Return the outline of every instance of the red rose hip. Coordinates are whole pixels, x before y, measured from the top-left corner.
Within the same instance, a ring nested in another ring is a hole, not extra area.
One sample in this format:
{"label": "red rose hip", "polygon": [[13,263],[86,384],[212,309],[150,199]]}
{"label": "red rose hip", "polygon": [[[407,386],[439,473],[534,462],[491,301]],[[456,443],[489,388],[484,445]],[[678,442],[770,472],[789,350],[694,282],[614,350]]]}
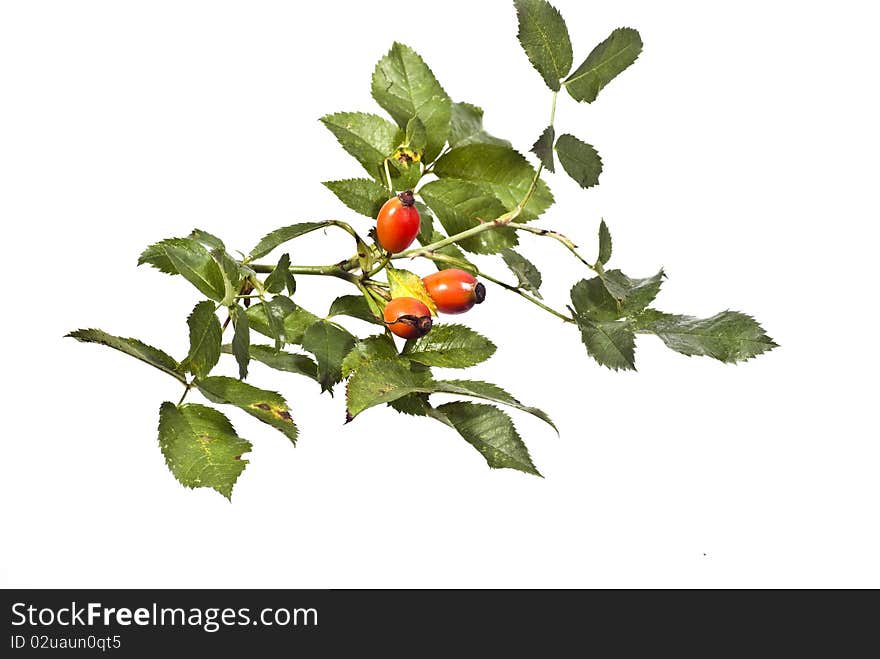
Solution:
{"label": "red rose hip", "polygon": [[448,314],[459,314],[470,310],[474,305],[482,302],[485,298],[485,288],[483,284],[478,282],[472,274],[460,269],[451,268],[442,270],[423,278],[423,282],[429,294],[436,304],[438,311]]}
{"label": "red rose hip", "polygon": [[377,219],[377,238],[381,247],[392,254],[404,251],[412,244],[420,230],[420,217],[411,191],[405,191],[390,199],[380,209]]}
{"label": "red rose hip", "polygon": [[412,339],[419,338],[427,334],[432,326],[431,312],[425,304],[415,298],[407,297],[398,297],[389,301],[384,310],[384,321],[392,333],[405,339]]}

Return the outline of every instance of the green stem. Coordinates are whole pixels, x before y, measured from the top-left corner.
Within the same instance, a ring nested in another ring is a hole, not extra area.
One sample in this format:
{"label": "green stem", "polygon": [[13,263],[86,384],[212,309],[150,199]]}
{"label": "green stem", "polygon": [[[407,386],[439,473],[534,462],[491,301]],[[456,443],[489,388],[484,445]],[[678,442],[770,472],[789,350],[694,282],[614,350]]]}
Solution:
{"label": "green stem", "polygon": [[[343,262],[345,263],[323,266],[290,266],[289,271],[294,274],[333,276],[353,283],[358,281],[358,277],[345,269],[349,262]],[[274,266],[259,264],[250,264],[249,267],[259,274],[266,274],[270,273],[274,270]],[[355,258],[355,268],[356,266],[357,258]]]}
{"label": "green stem", "polygon": [[178,408],[183,403],[192,387],[194,386],[194,383],[186,383],[186,386],[182,395],[177,404]]}
{"label": "green stem", "polygon": [[564,245],[578,260],[590,269],[594,271],[598,271],[595,265],[586,260],[577,250],[577,246],[566,236],[560,233],[553,231],[523,224],[520,224],[513,227],[515,230],[528,232],[536,235],[550,237]]}

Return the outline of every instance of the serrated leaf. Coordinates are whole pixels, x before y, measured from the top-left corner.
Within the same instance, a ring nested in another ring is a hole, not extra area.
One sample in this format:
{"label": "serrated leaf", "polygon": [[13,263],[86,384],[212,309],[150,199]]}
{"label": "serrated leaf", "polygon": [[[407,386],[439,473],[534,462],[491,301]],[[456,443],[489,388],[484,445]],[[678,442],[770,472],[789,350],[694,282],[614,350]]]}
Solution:
{"label": "serrated leaf", "polygon": [[575,100],[583,102],[592,102],[606,85],[635,61],[641,52],[643,44],[639,32],[630,28],[618,28],[613,31],[609,37],[594,48],[583,63],[565,80],[564,84],[569,93]]}
{"label": "serrated leaf", "polygon": [[219,238],[210,233],[197,228],[192,230],[188,237],[200,243],[210,250],[227,251],[224,242]]}
{"label": "serrated leaf", "polygon": [[346,393],[347,420],[351,420],[365,410],[377,405],[390,402],[414,392],[421,391],[430,380],[430,372],[414,372],[406,361],[395,357],[388,359],[373,359],[358,366],[349,380]]}
{"label": "serrated leaf", "polygon": [[373,178],[381,182],[384,178],[384,160],[391,156],[403,137],[403,132],[392,123],[377,115],[359,112],[341,112],[324,116],[320,120],[334,135],[344,150],[355,158]]}
{"label": "serrated leaf", "polygon": [[612,240],[610,232],[603,218],[600,224],[599,231],[599,244],[598,263],[604,266],[610,260],[612,253]]}
{"label": "serrated leaf", "polygon": [[269,330],[269,334],[275,341],[275,345],[276,349],[281,349],[286,343],[293,343],[288,336],[286,323],[286,319],[296,311],[296,305],[288,297],[279,295],[261,304],[266,314],[266,320]]}
{"label": "serrated leaf", "polygon": [[189,371],[198,379],[206,378],[210,372],[219,360],[220,354],[222,329],[212,302],[204,301],[197,304],[187,320],[189,331],[190,348],[185,363]]}
{"label": "serrated leaf", "polygon": [[406,297],[414,298],[424,303],[428,308],[432,315],[437,315],[437,308],[435,303],[429,294],[422,280],[418,275],[406,270],[394,268],[389,265],[386,270],[387,278],[390,289],[391,298]]}
{"label": "serrated leaf", "polygon": [[424,126],[426,133],[425,162],[431,162],[440,152],[448,137],[451,112],[451,101],[429,68],[418,54],[406,45],[395,42],[390,50],[377,64],[373,73],[371,90],[373,97],[380,106],[388,112],[401,128],[405,128],[412,117],[418,117]]}
{"label": "serrated leaf", "polygon": [[345,330],[334,324],[325,320],[319,320],[308,327],[304,335],[302,345],[304,349],[316,356],[318,380],[323,391],[331,391],[333,386],[343,378],[341,368],[343,360],[353,347],[356,341],[355,337]]}
{"label": "serrated leaf", "polygon": [[515,0],[519,28],[517,36],[530,61],[552,91],[560,90],[560,80],[569,74],[573,61],[572,48],[568,31],[564,21],[558,10],[544,0]]}
{"label": "serrated leaf", "polygon": [[[508,211],[499,200],[476,185],[462,180],[450,179],[442,179],[429,182],[420,189],[419,193],[436,214],[447,233],[453,235],[474,227],[484,221],[493,221]],[[514,230],[504,226],[457,242],[463,250],[480,254],[493,254],[503,249],[517,245],[518,240]]]}
{"label": "serrated leaf", "polygon": [[300,223],[279,228],[269,233],[261,239],[257,245],[251,252],[248,259],[253,260],[265,256],[283,243],[313,231],[332,225],[333,221],[325,221],[323,222],[314,222]]}
{"label": "serrated leaf", "polygon": [[295,444],[297,435],[297,429],[291,417],[288,406],[284,398],[276,392],[260,389],[249,384],[233,378],[222,376],[211,376],[196,383],[197,388],[209,400],[218,404],[232,404],[263,422],[279,430]]}
{"label": "serrated leaf", "polygon": [[667,314],[648,309],[643,317],[636,320],[635,326],[636,332],[653,334],[661,338],[668,347],[687,356],[708,356],[726,363],[733,363],[744,361],[773,349],[778,345],[767,335],[761,325],[750,316],[741,312],[725,311],[708,318],[703,319],[687,316]]}
{"label": "serrated leaf", "polygon": [[211,256],[220,268],[224,283],[224,296],[222,302],[223,305],[228,307],[234,302],[236,294],[240,291],[244,278],[251,274],[250,270],[233,259],[228,253],[221,249],[212,249]]}
{"label": "serrated leaf", "polygon": [[211,487],[229,500],[234,485],[248,462],[240,457],[251,450],[251,443],[238,436],[234,428],[225,415],[210,407],[194,404],[188,404],[178,407],[167,401],[160,407],[159,436],[159,445],[168,467],[177,480],[188,488]]}
{"label": "serrated leaf", "polygon": [[344,359],[341,368],[344,378],[348,378],[359,368],[374,361],[399,358],[397,348],[392,338],[386,334],[375,335],[359,340]]}
{"label": "serrated leaf", "polygon": [[463,324],[436,324],[429,333],[410,344],[404,356],[408,359],[424,365],[449,368],[467,368],[487,360],[494,354],[496,347],[491,341]]}
{"label": "serrated leaf", "polygon": [[636,314],[650,304],[659,292],[664,274],[662,270],[648,278],[630,278],[617,269],[604,272],[602,276],[583,280],[574,285],[571,291],[571,299],[577,314],[587,319],[597,321],[614,320]]}
{"label": "serrated leaf", "polygon": [[555,172],[555,163],[553,154],[553,150],[555,139],[555,130],[553,126],[547,126],[532,147],[531,152],[535,154],[546,169],[551,172]]}
{"label": "serrated leaf", "polygon": [[570,295],[576,314],[586,319],[596,321],[607,321],[619,319],[623,314],[619,301],[613,297],[599,277],[581,280],[572,287]]}
{"label": "serrated leaf", "polygon": [[603,165],[601,158],[596,150],[590,145],[569,134],[562,134],[557,141],[555,149],[559,157],[560,163],[567,174],[583,188],[589,188],[598,184]]}
{"label": "serrated leaf", "polygon": [[524,405],[518,400],[500,387],[489,382],[466,380],[448,380],[431,382],[432,393],[446,393],[470,396],[503,404],[531,414],[545,422],[558,432],[556,426],[546,413],[537,408]]}
{"label": "serrated leaf", "polygon": [[384,327],[384,322],[374,314],[367,301],[363,295],[344,295],[335,299],[331,305],[328,315],[329,318],[338,315],[343,315],[359,319],[369,323],[380,325]]}
{"label": "serrated leaf", "polygon": [[602,279],[605,287],[611,295],[619,301],[621,314],[631,316],[645,309],[656,297],[661,287],[664,274],[662,269],[656,274],[647,278],[630,278],[619,270],[615,269],[604,272]]}
{"label": "serrated leaf", "polygon": [[539,290],[542,283],[542,275],[535,265],[516,251],[510,249],[506,249],[501,252],[502,259],[511,271],[517,277],[518,283],[518,287],[531,292],[538,297],[541,297]]}
{"label": "serrated leaf", "polygon": [[600,364],[614,370],[635,370],[635,350],[634,335],[627,325],[625,321],[592,321],[576,315],[575,320],[581,332],[582,340],[587,349],[588,354]]}
{"label": "serrated leaf", "polygon": [[[452,178],[467,181],[478,187],[485,193],[493,196],[498,199],[507,211],[512,211],[524,200],[535,176],[535,171],[523,155],[511,148],[493,144],[471,144],[451,150],[437,161],[433,171],[440,178]],[[540,179],[517,221],[528,221],[536,218],[553,203],[553,196],[545,183]]]}
{"label": "serrated leaf", "polygon": [[73,338],[81,342],[101,344],[124,353],[148,364],[172,376],[181,382],[186,383],[179,363],[166,353],[137,339],[114,336],[98,329],[79,329],[66,335],[66,337]]}
{"label": "serrated leaf", "polygon": [[[283,317],[283,334],[286,343],[291,344],[301,345],[305,331],[310,325],[319,320],[317,316],[299,306],[293,305],[296,307]],[[264,305],[260,303],[249,308],[247,312],[251,327],[255,331],[271,338],[276,338],[269,323]]]}
{"label": "serrated leaf", "polygon": [[422,154],[427,146],[427,132],[424,124],[418,116],[414,116],[406,123],[405,138],[405,145],[418,155]]}
{"label": "serrated leaf", "polygon": [[285,288],[287,284],[287,277],[291,263],[289,254],[285,253],[280,258],[277,264],[273,270],[266,278],[264,284],[265,289],[269,292],[275,294],[281,293]]}
{"label": "serrated leaf", "polygon": [[402,397],[388,403],[388,406],[400,413],[411,416],[429,416],[432,410],[430,405],[427,401],[427,394],[414,393]]}
{"label": "serrated leaf", "polygon": [[235,306],[231,308],[230,313],[232,319],[234,332],[231,347],[231,351],[235,358],[239,369],[239,378],[243,380],[247,377],[248,367],[250,359],[250,330],[249,319],[245,311],[240,306]]}
{"label": "serrated leaf", "polygon": [[[420,232],[416,238],[420,245],[425,246],[438,242],[448,237],[434,228],[433,216],[430,210],[423,204],[417,201],[416,205],[419,211],[421,220]],[[462,262],[461,266],[447,263],[440,261],[433,261],[434,265],[439,270],[457,267],[461,267],[476,272],[477,268],[467,259],[461,249],[456,244],[451,244],[434,251],[437,253],[455,258]]]}
{"label": "serrated leaf", "polygon": [[371,218],[376,218],[382,206],[389,199],[389,193],[387,187],[369,179],[355,178],[351,179],[324,182],[323,185],[332,191],[347,207],[356,212]]}
{"label": "serrated leaf", "polygon": [[170,238],[150,246],[140,256],[138,265],[147,263],[168,274],[179,274],[185,278],[207,297],[219,302],[225,298],[227,286],[220,266],[202,244],[190,238]]}
{"label": "serrated leaf", "polygon": [[[281,350],[275,350],[273,346],[256,344],[250,346],[250,356],[255,360],[271,368],[281,371],[300,374],[317,381],[317,366],[313,359],[305,355],[293,353]],[[223,351],[228,354],[233,351],[233,346],[224,344]]]}
{"label": "serrated leaf", "polygon": [[510,142],[495,137],[486,132],[483,127],[483,111],[480,107],[467,103],[453,103],[450,124],[449,145],[453,148],[475,143],[495,144],[511,148]]}
{"label": "serrated leaf", "polygon": [[440,406],[435,410],[443,417],[443,421],[456,429],[463,438],[480,452],[491,468],[509,468],[540,476],[532,461],[527,448],[516,430],[512,421],[507,414],[491,405],[463,402],[452,402]]}

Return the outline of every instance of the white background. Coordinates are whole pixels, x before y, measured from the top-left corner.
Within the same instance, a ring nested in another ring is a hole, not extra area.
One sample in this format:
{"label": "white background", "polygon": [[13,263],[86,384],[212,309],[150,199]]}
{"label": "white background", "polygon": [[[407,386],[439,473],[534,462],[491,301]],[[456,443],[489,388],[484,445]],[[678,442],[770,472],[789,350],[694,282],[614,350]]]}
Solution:
{"label": "white background", "polygon": [[[638,27],[646,45],[641,59],[588,106],[561,97],[557,125],[596,145],[606,164],[599,188],[584,191],[560,174],[549,179],[558,201],[540,223],[567,232],[592,256],[599,217],[607,219],[616,242],[613,263],[636,276],[668,271],[658,307],[705,316],[729,307],[753,313],[783,347],[746,365],[732,366],[673,354],[648,336],[638,342],[638,373],[614,374],[589,360],[575,330],[497,288],[466,321],[500,345],[496,357],[471,372],[552,413],[562,437],[525,414],[515,420],[545,478],[488,469],[479,454],[446,427],[376,408],[345,427],[342,395],[318,397],[314,382],[254,366],[252,382],[285,393],[302,433],[298,446],[235,409],[226,411],[255,449],[230,503],[213,491],[186,491],[170,476],[156,443],[158,405],[181,395],[173,380],[119,353],[61,338],[70,329],[93,326],[147,340],[181,357],[187,346],[185,319],[198,294],[183,281],[134,264],[148,243],[203,227],[244,251],[277,225],[336,216],[366,232],[370,223],[341,206],[319,181],[363,174],[316,119],[338,110],[379,111],[368,94],[371,68],[395,38],[419,49],[452,97],[485,106],[487,127],[526,151],[546,123],[550,95],[515,41],[515,15],[507,1],[448,0],[444,2],[4,2],[0,8],[0,221],[3,227],[3,398],[1,582],[8,586],[499,587],[880,586],[878,512],[876,248],[878,153],[875,19],[868,3],[559,2],[574,41],[576,64],[617,25]],[[546,298],[561,307],[571,284],[587,274],[558,244],[526,239],[522,252],[543,267]],[[299,263],[324,263],[349,255],[345,234],[307,237],[292,252]],[[299,278],[301,303],[319,313],[346,284]]]}

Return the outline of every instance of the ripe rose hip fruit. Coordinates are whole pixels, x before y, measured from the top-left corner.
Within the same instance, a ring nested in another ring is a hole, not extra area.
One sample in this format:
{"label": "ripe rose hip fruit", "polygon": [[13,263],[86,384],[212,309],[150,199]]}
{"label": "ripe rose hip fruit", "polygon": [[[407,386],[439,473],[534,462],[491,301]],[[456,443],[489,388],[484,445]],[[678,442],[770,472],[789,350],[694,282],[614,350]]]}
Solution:
{"label": "ripe rose hip fruit", "polygon": [[484,285],[478,282],[472,274],[460,269],[444,269],[423,278],[423,282],[429,294],[436,304],[438,311],[448,314],[457,314],[466,312],[475,305],[483,302],[486,294]]}
{"label": "ripe rose hip fruit", "polygon": [[377,235],[378,241],[382,248],[391,253],[396,253],[406,250],[412,243],[420,231],[420,216],[414,204],[415,200],[411,191],[405,191],[390,199],[381,207],[377,220]]}
{"label": "ripe rose hip fruit", "polygon": [[398,297],[389,301],[384,310],[384,320],[391,332],[400,337],[407,339],[413,339],[421,337],[428,333],[432,326],[431,312],[425,304],[415,298],[407,297]]}

